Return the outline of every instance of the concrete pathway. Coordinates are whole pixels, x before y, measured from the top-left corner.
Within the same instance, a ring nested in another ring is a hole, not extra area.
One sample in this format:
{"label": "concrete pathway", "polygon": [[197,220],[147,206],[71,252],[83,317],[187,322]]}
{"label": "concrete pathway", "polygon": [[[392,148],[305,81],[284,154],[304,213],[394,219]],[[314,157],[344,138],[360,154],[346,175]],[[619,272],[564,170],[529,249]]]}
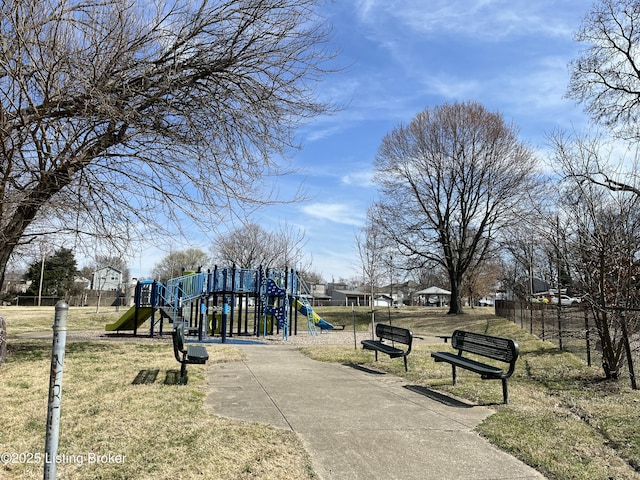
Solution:
{"label": "concrete pathway", "polygon": [[222,416],[250,421],[263,422],[296,432],[313,458],[314,468],[323,480],[385,479],[412,480],[436,479],[440,480],[543,479],[542,475],[513,457],[497,449],[473,431],[476,425],[493,412],[489,409],[460,402],[425,388],[407,383],[405,379],[360,367],[314,361],[298,352],[295,347],[287,345],[237,345],[248,356],[246,361],[207,366],[209,389],[206,402],[211,412]]}

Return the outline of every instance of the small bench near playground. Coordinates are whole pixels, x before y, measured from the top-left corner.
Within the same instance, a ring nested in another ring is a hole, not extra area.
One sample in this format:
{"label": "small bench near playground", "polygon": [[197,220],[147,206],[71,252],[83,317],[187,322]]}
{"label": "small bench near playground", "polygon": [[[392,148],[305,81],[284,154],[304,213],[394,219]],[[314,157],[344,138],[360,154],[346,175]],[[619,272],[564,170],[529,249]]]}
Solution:
{"label": "small bench near playground", "polygon": [[[458,350],[457,354],[450,352],[433,352],[431,355],[436,362],[446,362],[452,365],[453,384],[456,385],[456,368],[459,367],[481,375],[482,380],[499,378],[502,382],[504,403],[508,404],[508,396],[507,379],[513,374],[519,353],[519,346],[515,340],[457,330],[451,335],[451,344],[454,349]],[[503,362],[509,365],[507,369],[484,363],[462,355],[468,353]]]}
{"label": "small bench near playground", "polygon": [[[407,357],[411,351],[413,336],[412,332],[407,329],[386,324],[378,323],[376,326],[376,336],[379,340],[362,340],[361,343],[364,349],[375,351],[375,360],[378,361],[378,351],[388,355],[392,358],[396,358],[403,357],[405,371],[408,371],[407,361]],[[407,345],[404,349],[395,347],[395,344]]]}
{"label": "small bench near playground", "polygon": [[187,372],[186,367],[187,364],[205,364],[209,358],[209,355],[205,347],[194,345],[188,345],[186,350],[184,346],[184,331],[182,327],[178,326],[172,331],[174,355],[177,361],[181,363],[180,380],[180,384],[184,384]]}

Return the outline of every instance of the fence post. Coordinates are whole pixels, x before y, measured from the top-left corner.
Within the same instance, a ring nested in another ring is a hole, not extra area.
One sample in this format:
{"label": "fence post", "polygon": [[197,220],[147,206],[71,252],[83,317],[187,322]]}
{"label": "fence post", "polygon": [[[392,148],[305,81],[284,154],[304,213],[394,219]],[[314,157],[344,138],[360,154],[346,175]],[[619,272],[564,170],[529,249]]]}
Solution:
{"label": "fence post", "polygon": [[584,308],[584,318],[585,328],[586,344],[586,348],[587,360],[588,366],[591,366],[591,362],[590,341],[590,332],[588,316],[588,312],[586,308]]}
{"label": "fence post", "polygon": [[546,309],[546,304],[543,304],[541,310],[541,337],[544,342],[545,340],[545,320],[544,313]]}
{"label": "fence post", "polygon": [[533,330],[534,316],[534,305],[530,300],[528,304],[530,311],[530,334],[534,335],[533,334]]}
{"label": "fence post", "polygon": [[558,334],[558,342],[560,350],[563,350],[562,333],[562,316],[561,303],[559,300],[557,307],[557,312]]}
{"label": "fence post", "polygon": [[60,414],[62,391],[62,385],[67,326],[67,317],[69,306],[65,301],[59,301],[55,307],[55,317],[53,327],[53,341],[50,374],[50,380],[46,429],[44,475],[44,480],[54,480],[56,476],[57,463],[56,463],[59,435]]}
{"label": "fence post", "polygon": [[524,311],[524,307],[522,302],[519,302],[520,310],[520,326],[522,330],[524,328],[523,323]]}

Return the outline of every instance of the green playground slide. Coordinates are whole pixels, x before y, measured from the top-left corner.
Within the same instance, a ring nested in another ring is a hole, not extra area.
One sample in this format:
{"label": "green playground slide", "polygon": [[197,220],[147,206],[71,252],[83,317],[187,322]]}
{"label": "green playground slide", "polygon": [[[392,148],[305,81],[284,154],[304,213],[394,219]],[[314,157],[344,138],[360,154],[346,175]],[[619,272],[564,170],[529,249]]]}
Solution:
{"label": "green playground slide", "polygon": [[137,327],[135,320],[136,307],[132,306],[122,317],[115,322],[105,326],[105,331],[133,330],[143,324],[148,319],[151,317],[152,311],[152,307],[138,307],[138,318]]}
{"label": "green playground slide", "polygon": [[315,325],[323,329],[332,329],[335,327],[322,318],[313,310],[311,306],[307,306],[303,304],[303,303],[296,299],[294,304],[296,309],[301,313],[307,317],[310,313],[313,319]]}

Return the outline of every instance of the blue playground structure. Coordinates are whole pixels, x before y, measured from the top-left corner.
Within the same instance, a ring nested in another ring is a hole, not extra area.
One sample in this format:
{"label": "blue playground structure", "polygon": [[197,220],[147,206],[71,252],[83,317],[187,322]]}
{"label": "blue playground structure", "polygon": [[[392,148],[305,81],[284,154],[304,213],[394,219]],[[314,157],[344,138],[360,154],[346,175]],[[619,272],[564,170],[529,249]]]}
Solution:
{"label": "blue playground structure", "polygon": [[[116,322],[106,325],[104,330],[113,332],[132,331],[135,336],[140,326],[150,319],[149,333],[152,338],[156,333],[162,335],[165,320],[174,325],[184,325],[185,334],[198,335],[198,340],[219,335],[223,344],[229,337],[245,335],[264,336],[281,333],[284,339],[297,334],[299,316],[306,319],[309,334],[314,335],[321,331],[335,328],[315,313],[309,300],[312,296],[307,285],[294,270],[289,271],[215,267],[213,272],[186,272],[181,276],[163,283],[153,280],[142,280],[137,283],[134,296],[134,305]],[[249,333],[249,318],[251,312],[253,328]]]}

